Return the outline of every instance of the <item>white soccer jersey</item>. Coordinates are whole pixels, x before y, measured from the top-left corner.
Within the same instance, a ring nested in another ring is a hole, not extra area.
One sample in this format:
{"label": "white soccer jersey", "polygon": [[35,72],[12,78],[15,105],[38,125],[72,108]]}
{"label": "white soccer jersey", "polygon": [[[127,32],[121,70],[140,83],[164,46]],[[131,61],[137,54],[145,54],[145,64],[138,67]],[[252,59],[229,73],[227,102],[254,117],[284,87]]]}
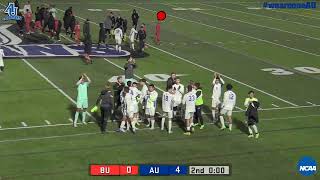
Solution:
{"label": "white soccer jersey", "polygon": [[27,13],[27,9],[30,10],[28,11],[32,13],[31,5],[29,4],[25,4],[23,10],[24,14]]}
{"label": "white soccer jersey", "polygon": [[174,96],[175,96],[174,101],[174,107],[175,107],[181,104],[182,99],[184,92],[184,85],[181,84],[177,85],[179,84],[175,84],[171,87],[176,90],[176,92]]}
{"label": "white soccer jersey", "polygon": [[50,8],[49,12],[52,13],[53,17],[56,18],[57,9],[56,11],[56,9],[52,7],[53,8]]}
{"label": "white soccer jersey", "polygon": [[134,42],[135,38],[135,35],[138,33],[135,28],[132,28],[130,32],[130,33],[129,37],[131,42]]}
{"label": "white soccer jersey", "polygon": [[158,94],[155,90],[151,92],[149,91],[148,90],[148,95],[144,98],[146,98],[146,109],[155,109],[156,107],[156,103],[158,95]]}
{"label": "white soccer jersey", "polygon": [[231,91],[226,91],[224,94],[223,103],[222,105],[223,109],[227,110],[231,110],[229,111],[233,110],[234,106],[235,108],[236,100],[236,95],[233,91],[229,90]]}
{"label": "white soccer jersey", "polygon": [[143,99],[144,101],[146,94],[147,96],[148,89],[147,85],[143,85],[142,89],[141,90],[141,103],[143,103]]}
{"label": "white soccer jersey", "polygon": [[222,92],[222,84],[224,84],[224,82],[222,78],[220,78],[221,84],[220,82],[216,84],[215,81],[216,83],[216,78],[215,78],[212,83],[213,87],[212,92],[212,99],[219,100],[220,100],[220,99]]}
{"label": "white soccer jersey", "polygon": [[0,66],[4,66],[3,58],[4,54],[4,53],[3,49],[0,49]]}
{"label": "white soccer jersey", "polygon": [[164,92],[163,94],[162,101],[162,110],[165,112],[169,112],[173,110],[174,99],[174,95],[168,92]]}
{"label": "white soccer jersey", "polygon": [[117,28],[114,30],[115,38],[116,39],[122,39],[123,35],[122,29],[121,28]]}
{"label": "white soccer jersey", "polygon": [[184,95],[182,102],[185,106],[185,111],[188,112],[195,112],[196,95],[197,94],[191,91]]}
{"label": "white soccer jersey", "polygon": [[133,112],[134,108],[134,104],[132,96],[130,93],[127,93],[125,96],[124,101],[127,113],[132,112]]}

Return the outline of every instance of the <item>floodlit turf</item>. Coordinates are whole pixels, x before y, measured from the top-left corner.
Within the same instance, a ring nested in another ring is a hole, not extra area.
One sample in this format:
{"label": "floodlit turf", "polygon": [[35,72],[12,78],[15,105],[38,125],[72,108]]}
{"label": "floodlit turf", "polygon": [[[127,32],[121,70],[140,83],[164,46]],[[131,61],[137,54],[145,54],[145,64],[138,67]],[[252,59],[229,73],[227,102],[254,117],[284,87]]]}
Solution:
{"label": "floodlit turf", "polygon": [[[147,57],[137,59],[138,67],[135,72],[137,79],[149,74],[169,74],[174,71],[182,75],[182,83],[186,84],[191,80],[201,83],[204,89],[206,127],[202,130],[196,128],[196,133],[189,137],[183,136],[183,131],[175,121],[172,135],[160,131],[158,127],[153,131],[146,129],[144,125],[140,125],[141,130],[134,135],[130,133],[123,134],[112,132],[119,126],[115,123],[108,123],[109,134],[101,135],[93,117],[87,117],[92,123],[73,128],[69,119],[73,118],[74,106],[73,101],[76,97],[76,81],[81,73],[86,73],[93,81],[89,89],[89,105],[93,106],[100,91],[111,77],[124,74],[122,68],[127,59],[121,58],[94,58],[93,65],[85,65],[80,58],[69,58],[5,59],[6,72],[0,75],[0,179],[98,179],[88,175],[89,163],[102,164],[202,164],[206,165],[232,163],[232,176],[218,178],[243,180],[248,179],[304,179],[296,170],[296,164],[300,157],[308,155],[320,160],[319,128],[320,110],[319,80],[320,73],[311,73],[301,72],[298,67],[311,67],[320,69],[320,24],[319,10],[253,10],[246,7],[260,7],[262,3],[255,2],[223,1],[184,1],[180,0],[152,1],[107,0],[79,1],[42,1],[32,1],[33,8],[44,3],[55,4],[58,9],[58,16],[62,18],[65,8],[72,6],[77,19],[83,25],[83,19],[89,18],[92,22],[90,28],[95,43],[98,37],[98,24],[104,20],[106,9],[119,9],[122,16],[128,18],[128,32],[131,27],[131,12],[134,7],[140,15],[140,23],[144,22],[147,27]],[[248,91],[253,89],[261,103],[259,130],[262,136],[258,139],[248,139],[244,113],[236,108],[234,114],[234,128],[233,132],[219,130],[217,126],[211,124],[210,112],[211,98],[211,83],[214,72],[222,73],[225,81],[232,84],[237,95],[237,107],[244,109],[243,103]],[[168,16],[161,26],[161,45],[153,44],[156,15],[157,10],[165,10]],[[277,68],[280,73],[291,71],[293,75],[275,75],[260,69]],[[160,95],[165,88],[165,81],[149,81],[157,86]],[[193,177],[148,177],[152,179],[196,179]],[[148,179],[145,177],[107,177],[111,179]],[[172,8],[200,8],[200,10],[177,11]],[[62,37],[62,43],[72,43],[69,39]],[[92,12],[87,9],[101,9],[103,12]],[[195,178],[204,179],[213,179],[207,175]],[[309,178],[318,179],[319,173]],[[28,126],[23,127],[22,121]],[[0,0],[3,5],[7,2]]]}

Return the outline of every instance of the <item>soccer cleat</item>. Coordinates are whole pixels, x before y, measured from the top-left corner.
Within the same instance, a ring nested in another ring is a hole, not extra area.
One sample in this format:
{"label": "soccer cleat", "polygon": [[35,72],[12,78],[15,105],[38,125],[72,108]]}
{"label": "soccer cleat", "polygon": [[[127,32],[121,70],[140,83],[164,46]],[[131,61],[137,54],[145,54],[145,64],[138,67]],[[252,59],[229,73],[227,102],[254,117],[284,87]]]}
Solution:
{"label": "soccer cleat", "polygon": [[186,135],[190,136],[191,134],[191,132],[185,132],[184,135]]}
{"label": "soccer cleat", "polygon": [[172,131],[168,131],[169,135],[170,134],[174,133]]}
{"label": "soccer cleat", "polygon": [[229,127],[229,131],[232,131],[232,128]]}
{"label": "soccer cleat", "polygon": [[121,128],[119,128],[118,132],[122,132],[125,133],[127,131],[125,129]]}
{"label": "soccer cleat", "polygon": [[165,130],[163,129],[165,128],[161,128],[161,131]]}
{"label": "soccer cleat", "polygon": [[195,123],[191,126],[198,126],[199,124],[200,123]]}
{"label": "soccer cleat", "polygon": [[150,127],[150,130],[154,130],[154,127]]}
{"label": "soccer cleat", "polygon": [[201,124],[200,129],[204,129],[204,125],[202,125]]}
{"label": "soccer cleat", "polygon": [[249,137],[247,138],[253,138],[254,137],[253,134],[251,134],[247,136]]}
{"label": "soccer cleat", "polygon": [[73,123],[73,127],[75,127],[76,129],[77,125],[76,123],[75,123]]}
{"label": "soccer cleat", "polygon": [[191,132],[194,133],[195,132],[195,128],[193,127],[191,127]]}
{"label": "soccer cleat", "polygon": [[86,125],[88,124],[84,121],[81,122],[85,125]]}
{"label": "soccer cleat", "polygon": [[222,130],[226,129],[226,127],[221,127],[220,130]]}
{"label": "soccer cleat", "polygon": [[255,136],[256,140],[257,139],[259,138],[259,134],[258,132]]}

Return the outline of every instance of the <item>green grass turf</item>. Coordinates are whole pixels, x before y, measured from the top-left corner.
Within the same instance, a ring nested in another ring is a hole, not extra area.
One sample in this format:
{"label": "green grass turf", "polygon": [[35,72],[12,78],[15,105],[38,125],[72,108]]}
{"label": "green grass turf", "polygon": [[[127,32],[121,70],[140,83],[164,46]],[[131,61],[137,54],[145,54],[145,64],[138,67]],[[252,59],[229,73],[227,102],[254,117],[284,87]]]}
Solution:
{"label": "green grass turf", "polygon": [[[221,132],[215,125],[207,124],[204,130],[196,129],[196,133],[190,137],[185,137],[181,128],[175,126],[173,134],[169,135],[157,129],[152,132],[145,130],[139,131],[136,135],[112,133],[101,135],[96,124],[82,125],[73,129],[68,119],[73,117],[73,104],[29,67],[21,59],[11,59],[6,61],[6,72],[0,75],[0,110],[1,114],[0,125],[0,178],[8,179],[98,179],[88,175],[88,167],[90,163],[112,164],[141,164],[145,163],[176,164],[213,164],[228,163],[232,164],[232,176],[219,178],[228,179],[305,179],[296,172],[296,164],[301,156],[308,155],[320,160],[318,137],[319,139],[319,107],[310,107],[261,111],[260,139],[247,139],[243,112],[234,112],[234,132]],[[316,54],[319,52],[319,40],[302,37],[291,33],[319,38],[319,28],[295,24],[261,17],[265,16],[317,26],[319,19],[314,18],[302,19],[302,15],[317,17],[306,10],[288,11],[247,10],[246,6],[261,6],[261,3],[222,3],[225,1],[183,1],[179,0],[167,1],[126,1],[104,0],[69,2],[55,0],[56,8],[64,10],[69,6],[73,6],[75,14],[83,18],[89,18],[95,23],[103,22],[104,12],[89,12],[89,8],[105,10],[109,8],[122,10],[121,15],[129,18],[134,5],[141,17],[141,21],[147,24],[148,39],[149,47],[146,51],[150,56],[137,60],[139,66],[135,73],[140,77],[149,74],[168,74],[172,71],[187,75],[182,77],[182,83],[187,84],[191,79],[203,84],[206,109],[209,113],[211,91],[210,86],[213,73],[203,68],[214,70],[300,106],[309,106],[306,101],[320,105],[319,86],[319,74],[302,73],[292,68],[299,66],[310,66],[320,68],[318,56],[299,51],[301,50]],[[48,58],[46,59],[27,59],[27,61],[72,98],[76,97],[75,83],[81,73],[86,72],[93,81],[89,89],[89,102],[92,106],[100,90],[110,77],[123,74],[121,68],[126,60],[122,58],[109,59],[113,64],[101,58],[94,58],[94,64],[87,66],[78,58]],[[162,24],[161,35],[162,42],[160,46],[155,46],[153,39],[155,20],[155,11],[164,9],[168,14],[167,20]],[[291,105],[257,90],[257,95],[264,109],[274,108],[271,104],[275,104],[283,108]],[[243,102],[247,92],[252,88],[224,77],[225,82],[233,84],[238,97],[237,106],[243,108]],[[271,67],[282,68],[296,73],[289,76],[275,76],[259,69]],[[113,179],[195,179],[192,177],[108,177]],[[43,127],[24,129],[7,129],[22,127],[21,122],[26,122],[29,126],[45,126],[45,120],[49,120],[55,127]],[[186,8],[195,7],[209,10],[188,12],[171,10],[177,6]],[[98,26],[90,24],[95,42],[98,34]],[[273,28],[264,28],[229,19],[231,18]],[[197,67],[176,57],[179,56],[204,67]],[[165,89],[165,82],[151,82],[161,89]],[[33,1],[33,8],[42,3],[53,3],[48,1]],[[117,124],[109,123],[108,130],[112,131],[117,128]],[[210,123],[210,114],[205,114],[205,122]],[[196,178],[212,179],[212,177],[201,176]],[[260,16],[244,14],[240,12],[252,13]],[[71,43],[66,39],[62,38],[64,43]],[[309,179],[320,178],[318,174]],[[219,8],[233,9],[239,12],[232,11]],[[293,33],[281,32],[275,28]],[[59,18],[64,13],[59,11]],[[83,20],[77,18],[82,24]]]}

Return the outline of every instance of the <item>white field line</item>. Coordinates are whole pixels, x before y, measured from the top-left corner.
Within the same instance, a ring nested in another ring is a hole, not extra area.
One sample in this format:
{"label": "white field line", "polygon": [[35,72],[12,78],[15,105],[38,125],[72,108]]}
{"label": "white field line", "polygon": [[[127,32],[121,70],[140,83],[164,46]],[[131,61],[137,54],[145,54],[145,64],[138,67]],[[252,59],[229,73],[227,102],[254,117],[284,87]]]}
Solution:
{"label": "white field line", "polygon": [[45,122],[47,125],[51,125],[51,122],[47,120],[45,120]]}
{"label": "white field line", "polygon": [[[25,63],[32,69],[37,73],[51,85],[63,95],[73,103],[76,104],[76,102],[67,94],[55,84],[50,80],[43,74],[38,70],[31,64],[28,61],[24,59],[21,60]],[[90,117],[94,118],[91,114],[87,112],[87,113]]]}
{"label": "white field line", "polygon": [[[172,15],[168,15],[168,16],[188,22],[194,23],[197,24],[211,28],[216,29],[227,32],[238,35],[252,39],[254,39],[263,42],[278,46],[293,50],[299,52],[300,52],[311,55],[315,56],[320,57],[320,54],[317,54],[310,52],[295,48],[291,47],[281,44],[275,43],[271,41],[266,40],[244,34],[237,32],[214,26],[206,24],[196,21],[191,20],[176,16]],[[126,4],[128,5],[137,8],[142,9],[148,11],[155,12],[157,11],[152,10],[137,6],[130,4]]]}
{"label": "white field line", "polygon": [[269,16],[262,15],[253,13],[250,13],[242,11],[232,9],[221,7],[216,6],[202,3],[198,3],[200,4],[211,7],[216,7],[214,8],[222,9],[235,12],[251,15],[259,17],[267,18],[280,21],[288,22],[301,25],[305,26],[309,26],[315,28],[319,28],[320,30],[320,26],[310,25],[312,24],[306,24],[298,22],[282,19],[277,18]]}
{"label": "white field line", "polygon": [[278,108],[279,106],[275,104],[270,104],[273,106]]}
{"label": "white field line", "polygon": [[311,104],[313,106],[317,105],[311,102],[307,101],[306,101],[306,103]]}
{"label": "white field line", "polygon": [[[29,141],[36,140],[53,139],[58,138],[73,137],[89,135],[101,134],[98,132],[91,132],[89,133],[82,133],[65,135],[53,136],[37,137],[27,138],[15,139],[11,139],[1,140],[0,143],[14,142]],[[319,117],[320,115],[320,114],[315,114],[315,115],[297,116],[288,117],[280,118],[271,118],[261,119],[259,120],[266,121],[270,121],[282,119],[293,119],[309,117]],[[150,128],[141,128],[136,131],[139,131],[150,130],[151,132]],[[215,124],[211,122],[209,123],[205,123],[206,125]],[[116,131],[107,131],[110,133],[116,133]],[[171,126],[174,128],[178,127],[180,126]],[[161,127],[156,127],[154,128],[158,129]],[[69,123],[68,125],[70,125]]]}
{"label": "white field line", "polygon": [[[221,18],[226,19],[233,21],[235,21],[247,24],[254,26],[261,27],[274,30],[276,31],[283,32],[291,34],[298,36],[304,37],[316,40],[320,40],[320,38],[312,37],[313,36],[308,36],[301,34],[288,31],[272,27],[266,26],[259,24],[253,23],[246,21],[232,18],[218,15],[216,14],[209,13],[201,11],[194,10],[196,11],[194,12],[197,12],[201,14],[210,15],[208,16],[213,16]],[[166,5],[171,6],[173,5],[168,4],[164,4]],[[172,7],[177,7],[175,6],[174,6]]]}
{"label": "white field line", "polygon": [[25,122],[21,122],[21,123],[23,127],[27,127],[28,126]]}
{"label": "white field line", "polygon": [[237,106],[234,107],[239,110],[243,111],[245,110]]}

